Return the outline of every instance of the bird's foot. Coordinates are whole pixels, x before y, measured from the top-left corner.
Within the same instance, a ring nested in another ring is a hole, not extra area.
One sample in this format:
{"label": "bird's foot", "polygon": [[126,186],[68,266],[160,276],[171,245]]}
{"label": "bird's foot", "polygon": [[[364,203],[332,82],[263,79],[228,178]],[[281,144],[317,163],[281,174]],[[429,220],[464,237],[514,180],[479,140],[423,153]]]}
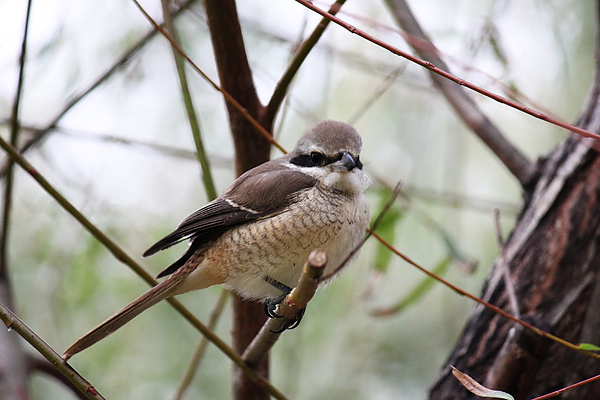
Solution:
{"label": "bird's foot", "polygon": [[[305,312],[305,307],[296,314],[294,318],[287,318],[280,330],[273,330],[270,332],[276,333],[280,333],[286,330],[290,330],[298,327],[303,317]],[[278,306],[283,300],[287,295],[285,295],[278,298],[268,300],[265,304],[265,313],[271,318],[284,318],[277,311]]]}
{"label": "bird's foot", "polygon": [[[268,283],[281,291],[282,295],[273,299],[268,299],[265,303],[264,309],[267,316],[271,318],[283,318],[283,316],[278,313],[278,305],[292,292],[292,288],[270,277],[266,276],[265,279]],[[282,328],[272,333],[280,333],[286,330],[290,330],[296,328],[300,323],[304,315],[305,309],[302,309],[295,317],[285,322]]]}

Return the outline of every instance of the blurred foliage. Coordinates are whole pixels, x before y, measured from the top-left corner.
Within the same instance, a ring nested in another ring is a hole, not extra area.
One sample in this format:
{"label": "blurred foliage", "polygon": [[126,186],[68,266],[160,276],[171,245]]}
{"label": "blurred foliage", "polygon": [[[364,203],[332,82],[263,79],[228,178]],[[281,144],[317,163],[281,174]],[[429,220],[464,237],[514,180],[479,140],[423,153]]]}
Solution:
{"label": "blurred foliage", "polygon": [[[363,137],[365,171],[376,180],[393,182],[404,179],[406,199],[390,211],[378,231],[409,256],[470,292],[477,293],[497,252],[492,208],[503,207],[503,230],[509,231],[521,200],[519,187],[489,151],[466,129],[432,87],[425,71],[332,26],[296,77],[276,127],[283,147],[291,148],[304,128],[317,119],[351,119]],[[168,42],[158,36],[67,114],[41,143],[26,156],[69,200],[132,255],[137,255],[208,200],[200,182],[200,170],[194,159],[172,150],[194,150]],[[423,399],[473,305],[413,270],[370,240],[354,265],[316,295],[300,328],[283,335],[273,352],[273,382],[293,399]],[[457,75],[500,93],[512,87],[525,94],[533,109],[539,105],[566,120],[575,121],[591,81],[595,28],[593,3],[569,1],[473,2],[412,1],[415,13]],[[10,263],[19,316],[59,351],[147,288],[54,204],[25,175],[18,172]],[[131,4],[115,0],[78,2],[49,0],[34,5],[21,120],[26,127],[46,126],[75,94],[87,87],[150,28]],[[72,359],[72,364],[108,398],[163,399],[173,397],[199,335],[166,305],[161,303],[103,342]],[[265,102],[298,42],[319,20],[294,2],[272,0],[237,2],[259,94]],[[232,148],[222,98],[195,75],[189,74],[189,84],[202,124],[206,151],[213,165],[217,191],[223,191],[233,179]],[[546,153],[565,136],[560,130],[474,95],[485,112],[532,160]],[[22,2],[0,2],[0,37],[4,38],[0,60],[0,123],[9,119],[24,11]],[[211,345],[186,398],[221,399],[229,398],[231,365]],[[187,51],[208,74],[217,77],[201,5],[196,5],[175,23]],[[383,3],[349,1],[339,16],[398,46],[404,46]],[[181,296],[182,301],[205,322],[218,298],[219,287]],[[35,377],[35,399],[65,399],[74,397],[47,377]],[[183,250],[179,247],[142,262],[156,274]],[[411,305],[390,318],[373,318],[368,311],[392,304],[399,299]],[[374,185],[369,194],[373,216],[387,199],[381,185]],[[468,258],[482,266],[472,275],[453,267]],[[216,330],[224,339],[229,336],[230,316],[226,314]],[[365,299],[363,292],[373,284],[373,267],[380,274],[372,296]],[[143,5],[160,20],[160,3],[146,1]],[[7,124],[0,124],[0,134],[7,134]]]}
{"label": "blurred foliage", "polygon": [[[400,222],[404,214],[403,210],[397,207],[392,205],[383,216],[378,225],[377,231],[381,237],[385,239],[389,243],[394,243],[396,235],[395,233],[399,222]],[[382,243],[377,243],[375,251],[375,256],[373,264],[373,268],[377,271],[382,273],[386,272],[394,256]],[[389,201],[389,199],[392,193],[389,189],[382,187],[376,193],[379,198],[379,203],[376,210],[382,210]]]}

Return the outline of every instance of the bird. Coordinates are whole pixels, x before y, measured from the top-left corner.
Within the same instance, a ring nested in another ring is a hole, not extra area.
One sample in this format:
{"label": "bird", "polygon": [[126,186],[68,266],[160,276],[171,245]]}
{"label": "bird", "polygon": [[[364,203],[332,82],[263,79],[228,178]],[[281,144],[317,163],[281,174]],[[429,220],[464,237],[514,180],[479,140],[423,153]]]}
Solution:
{"label": "bird", "polygon": [[147,257],[188,239],[190,245],[182,256],[158,274],[157,278],[169,277],[153,287],[71,345],[62,355],[65,360],[96,343],[124,325],[142,312],[166,298],[220,284],[244,298],[273,304],[283,299],[297,283],[309,253],[317,248],[327,253],[328,261],[324,275],[332,274],[348,257],[362,240],[370,221],[369,204],[365,192],[372,182],[363,171],[363,164],[360,159],[362,140],[355,128],[345,122],[326,120],[314,125],[304,132],[292,152],[259,165],[241,175],[221,195],[184,219],[174,231],[158,241],[142,254]]}

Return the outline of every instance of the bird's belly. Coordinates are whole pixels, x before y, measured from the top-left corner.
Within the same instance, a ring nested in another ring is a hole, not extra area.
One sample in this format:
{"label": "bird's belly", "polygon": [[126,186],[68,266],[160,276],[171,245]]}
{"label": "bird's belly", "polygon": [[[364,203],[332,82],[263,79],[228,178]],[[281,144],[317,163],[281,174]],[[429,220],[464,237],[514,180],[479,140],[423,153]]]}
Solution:
{"label": "bird's belly", "polygon": [[369,221],[368,208],[365,197],[362,201],[342,201],[324,206],[314,199],[303,208],[297,207],[275,216],[234,228],[219,238],[216,244],[206,254],[206,267],[219,268],[221,274],[225,275],[225,287],[249,299],[265,300],[281,296],[282,292],[266,281],[266,276],[290,287],[295,287],[308,256],[316,247],[328,253],[328,262],[325,274],[332,272],[341,264],[362,238]]}

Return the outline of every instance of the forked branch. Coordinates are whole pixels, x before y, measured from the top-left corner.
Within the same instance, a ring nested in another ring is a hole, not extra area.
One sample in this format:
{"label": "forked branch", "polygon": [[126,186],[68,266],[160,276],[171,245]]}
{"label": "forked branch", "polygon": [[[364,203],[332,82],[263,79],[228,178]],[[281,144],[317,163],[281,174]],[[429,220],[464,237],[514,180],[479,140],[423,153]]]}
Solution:
{"label": "forked branch", "polygon": [[[465,123],[496,155],[519,181],[522,186],[526,186],[534,175],[534,166],[517,148],[513,146],[483,112],[462,87],[429,69],[429,74],[435,85]],[[443,71],[450,72],[449,67],[440,56],[437,49],[428,36],[422,29],[405,0],[385,0],[391,10],[394,17],[402,29],[407,33],[406,38],[407,42],[422,59],[433,64]]]}

